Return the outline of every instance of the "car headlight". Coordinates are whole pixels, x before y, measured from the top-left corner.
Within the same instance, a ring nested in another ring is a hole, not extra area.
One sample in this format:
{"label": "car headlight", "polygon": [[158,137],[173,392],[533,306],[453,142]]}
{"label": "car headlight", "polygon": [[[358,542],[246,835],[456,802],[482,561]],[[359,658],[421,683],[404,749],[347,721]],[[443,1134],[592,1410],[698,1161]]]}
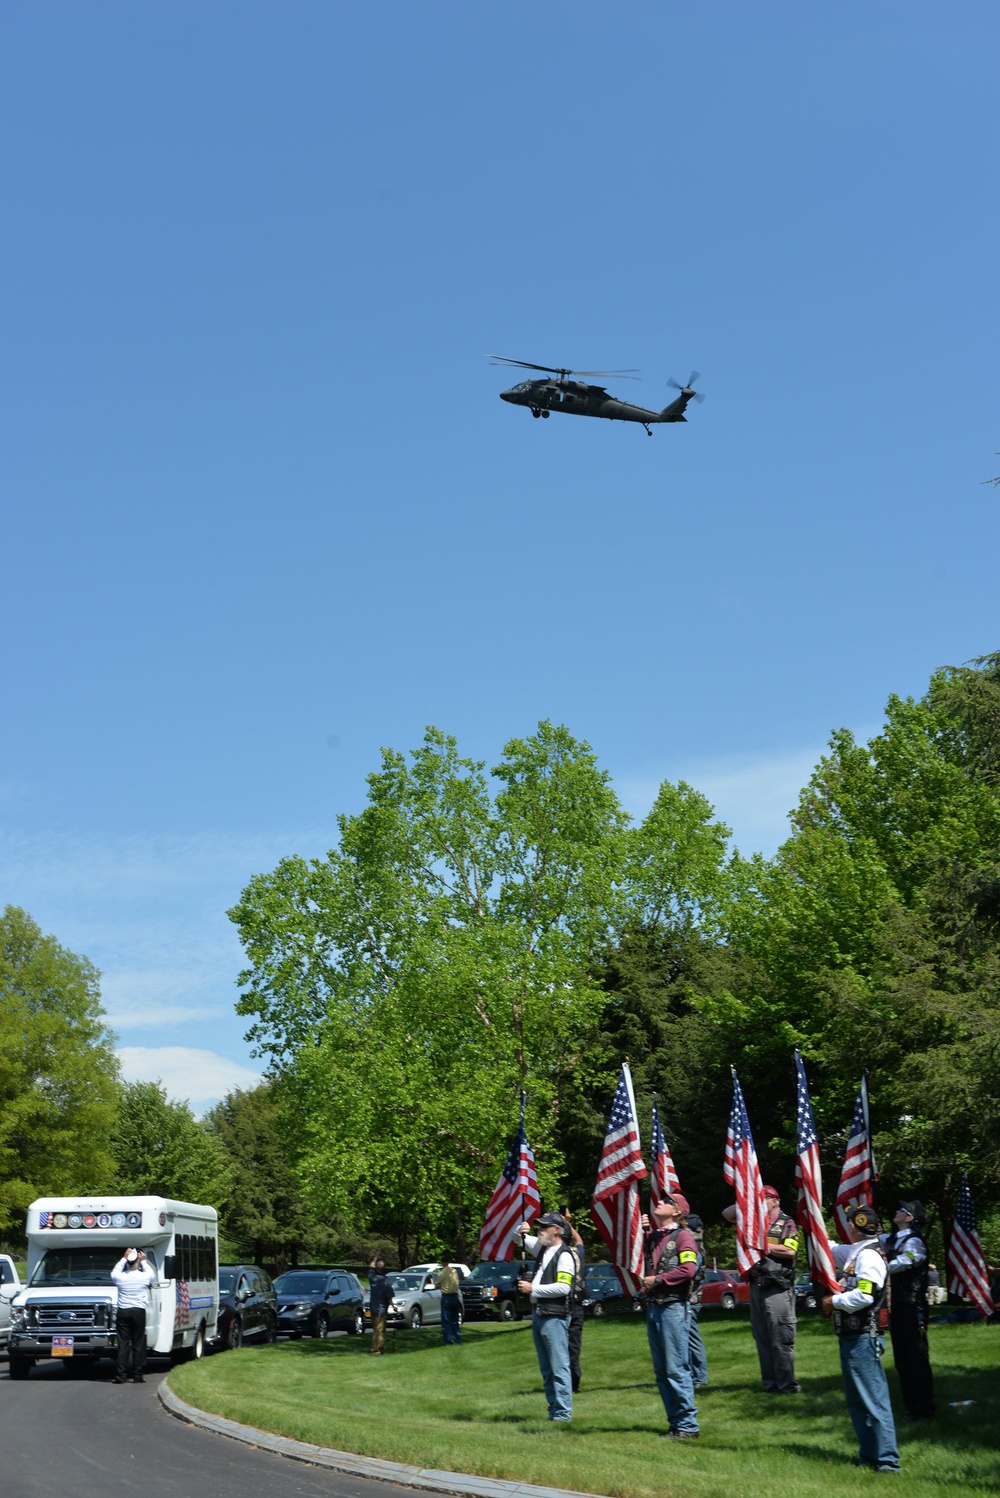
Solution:
{"label": "car headlight", "polygon": [[483,1290],[484,1297],[494,1301],[497,1297],[497,1287],[488,1287]]}
{"label": "car headlight", "polygon": [[27,1312],[25,1308],[21,1307],[12,1307],[10,1323],[12,1329],[20,1330],[25,1328],[27,1324]]}

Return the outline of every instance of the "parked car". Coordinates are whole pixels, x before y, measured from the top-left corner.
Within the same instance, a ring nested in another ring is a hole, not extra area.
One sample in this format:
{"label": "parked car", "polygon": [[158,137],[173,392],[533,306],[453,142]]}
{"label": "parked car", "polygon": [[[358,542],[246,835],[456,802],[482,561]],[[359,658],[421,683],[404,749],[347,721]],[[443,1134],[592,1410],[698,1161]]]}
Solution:
{"label": "parked car", "polygon": [[361,1335],[364,1330],[363,1295],[361,1284],[353,1274],[343,1270],[289,1270],[275,1281],[279,1332],[298,1337],[305,1335],[325,1337],[334,1331],[343,1330],[353,1335]]}
{"label": "parked car", "polygon": [[750,1297],[750,1284],[741,1279],[738,1270],[716,1270],[706,1270],[700,1293],[702,1307],[718,1306],[725,1310],[733,1310],[737,1304],[748,1304]]}
{"label": "parked car", "polygon": [[0,1254],[0,1347],[8,1342],[11,1314],[11,1302],[23,1287],[14,1260],[6,1254]]}
{"label": "parked car", "polygon": [[519,1260],[509,1261],[481,1261],[462,1282],[461,1287],[465,1320],[492,1319],[504,1321],[520,1320],[530,1312],[530,1298],[518,1291],[517,1282],[520,1270]]}
{"label": "parked car", "polygon": [[247,1341],[272,1342],[276,1340],[278,1331],[277,1301],[274,1286],[264,1270],[254,1265],[219,1266],[219,1308],[217,1345],[227,1349],[234,1349]]}
{"label": "parked car", "polygon": [[814,1311],[818,1309],[819,1299],[814,1288],[812,1278],[808,1273],[796,1278],[794,1287],[796,1307],[796,1311]]}
{"label": "parked car", "polygon": [[441,1320],[441,1293],[434,1283],[433,1276],[422,1269],[396,1273],[389,1276],[393,1297],[387,1316],[387,1324],[392,1325],[404,1325],[416,1330],[423,1324],[438,1324]]}
{"label": "parked car", "polygon": [[[434,1275],[444,1266],[438,1262],[433,1262],[408,1266],[399,1272],[406,1273],[422,1273],[426,1275]],[[468,1276],[471,1272],[470,1267],[464,1263],[452,1262],[451,1267],[455,1269],[461,1279]]]}
{"label": "parked car", "polygon": [[586,1266],[585,1272],[585,1292],[582,1304],[586,1315],[601,1317],[609,1311],[622,1311],[632,1309],[634,1297],[623,1290],[614,1265],[600,1262]]}

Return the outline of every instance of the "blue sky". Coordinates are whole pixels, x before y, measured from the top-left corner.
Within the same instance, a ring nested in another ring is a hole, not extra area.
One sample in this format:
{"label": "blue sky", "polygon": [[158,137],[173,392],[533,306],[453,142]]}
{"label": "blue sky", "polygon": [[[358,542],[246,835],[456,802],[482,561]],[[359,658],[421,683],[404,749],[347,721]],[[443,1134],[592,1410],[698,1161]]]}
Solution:
{"label": "blue sky", "polygon": [[[197,1107],[257,1074],[232,1006],[241,954],[224,914],[249,876],[291,851],[317,855],[333,842],[336,812],[358,808],[381,745],[413,747],[429,722],[456,734],[464,751],[494,762],[505,740],[551,716],[594,745],[630,809],[642,813],[662,776],[683,776],[710,795],[743,849],[776,847],[797,792],[834,726],[874,732],[889,692],[921,693],[932,669],[998,648],[996,560],[1000,426],[997,419],[995,4],[767,5],[376,3],[40,3],[5,11],[3,320],[0,894],[99,965],[128,1075],[158,1076]],[[559,416],[542,423],[496,399],[509,380],[482,357],[491,352],[581,368],[641,367],[626,397],[662,407],[668,378],[700,369],[707,398],[684,425],[653,430]]]}

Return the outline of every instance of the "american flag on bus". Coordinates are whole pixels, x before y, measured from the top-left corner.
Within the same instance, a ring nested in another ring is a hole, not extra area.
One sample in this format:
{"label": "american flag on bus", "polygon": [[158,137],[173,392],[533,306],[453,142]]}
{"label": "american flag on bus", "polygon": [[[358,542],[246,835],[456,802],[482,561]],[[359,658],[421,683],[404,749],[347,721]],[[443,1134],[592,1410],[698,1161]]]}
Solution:
{"label": "american flag on bus", "polygon": [[489,1260],[510,1260],[514,1253],[513,1235],[522,1220],[532,1220],[541,1210],[534,1157],[526,1138],[524,1123],[525,1096],[522,1092],[519,1128],[512,1141],[505,1166],[487,1208],[486,1216],[479,1240],[479,1257]]}
{"label": "american flag on bus", "polygon": [[837,1279],[822,1209],[822,1183],[818,1143],[804,1066],[800,1053],[795,1051],[797,1078],[797,1146],[796,1181],[798,1190],[796,1215],[806,1237],[809,1266],[813,1282],[835,1293],[841,1288]]}
{"label": "american flag on bus", "polygon": [[635,1293],[641,1286],[643,1251],[639,1181],[648,1175],[642,1160],[632,1079],[627,1064],[623,1064],[613,1101],[601,1157],[591,1212],[592,1218],[606,1245],[625,1293]]}
{"label": "american flag on bus", "polygon": [[872,1185],[878,1178],[871,1142],[868,1085],[868,1073],[864,1072],[858,1093],[843,1167],[834,1206],[834,1215],[841,1242],[846,1243],[850,1241],[847,1229],[847,1212],[852,1205],[873,1205]]}
{"label": "american flag on bus", "polygon": [[988,1273],[978,1233],[967,1176],[963,1171],[948,1253],[949,1277],[948,1292],[960,1297],[970,1299],[985,1316],[992,1314],[994,1307],[991,1297]]}
{"label": "american flag on bus", "polygon": [[736,1072],[733,1067],[733,1099],[727,1133],[723,1177],[734,1188],[736,1203],[737,1263],[742,1276],[746,1278],[751,1268],[765,1254],[768,1216],[767,1205],[763,1195],[763,1185],[744,1099]]}
{"label": "american flag on bus", "polygon": [[665,1195],[670,1195],[680,1190],[680,1183],[663,1132],[657,1104],[657,1098],[654,1092],[652,1108],[652,1122],[650,1188],[651,1203],[653,1207]]}

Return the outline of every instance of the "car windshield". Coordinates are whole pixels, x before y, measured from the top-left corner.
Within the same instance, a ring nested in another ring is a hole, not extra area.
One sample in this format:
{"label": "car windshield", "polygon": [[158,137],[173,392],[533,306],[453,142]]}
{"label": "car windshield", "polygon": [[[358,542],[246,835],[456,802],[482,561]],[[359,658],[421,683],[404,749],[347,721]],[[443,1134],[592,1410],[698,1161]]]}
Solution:
{"label": "car windshield", "polygon": [[[93,1247],[91,1248],[48,1250],[36,1267],[30,1281],[31,1286],[56,1285],[67,1286],[112,1285],[110,1271],[123,1255],[123,1247]],[[155,1271],[156,1265],[153,1256],[147,1252],[147,1260]]]}
{"label": "car windshield", "polygon": [[618,1277],[614,1266],[610,1264],[598,1264],[587,1267],[586,1274],[588,1279],[607,1279],[617,1281]]}
{"label": "car windshield", "polygon": [[219,1274],[219,1287],[220,1293],[228,1293],[232,1291],[235,1277],[235,1270],[226,1270],[220,1269]]}
{"label": "car windshield", "polygon": [[295,1272],[289,1272],[280,1276],[274,1283],[274,1288],[277,1294],[286,1295],[318,1294],[322,1292],[326,1277],[323,1273]]}
{"label": "car windshield", "polygon": [[513,1282],[515,1278],[515,1270],[513,1265],[506,1263],[499,1264],[485,1261],[476,1265],[467,1278],[467,1282],[491,1285]]}
{"label": "car windshield", "polygon": [[393,1291],[400,1291],[419,1290],[422,1286],[425,1277],[422,1273],[418,1274],[406,1273],[392,1276],[390,1282]]}

